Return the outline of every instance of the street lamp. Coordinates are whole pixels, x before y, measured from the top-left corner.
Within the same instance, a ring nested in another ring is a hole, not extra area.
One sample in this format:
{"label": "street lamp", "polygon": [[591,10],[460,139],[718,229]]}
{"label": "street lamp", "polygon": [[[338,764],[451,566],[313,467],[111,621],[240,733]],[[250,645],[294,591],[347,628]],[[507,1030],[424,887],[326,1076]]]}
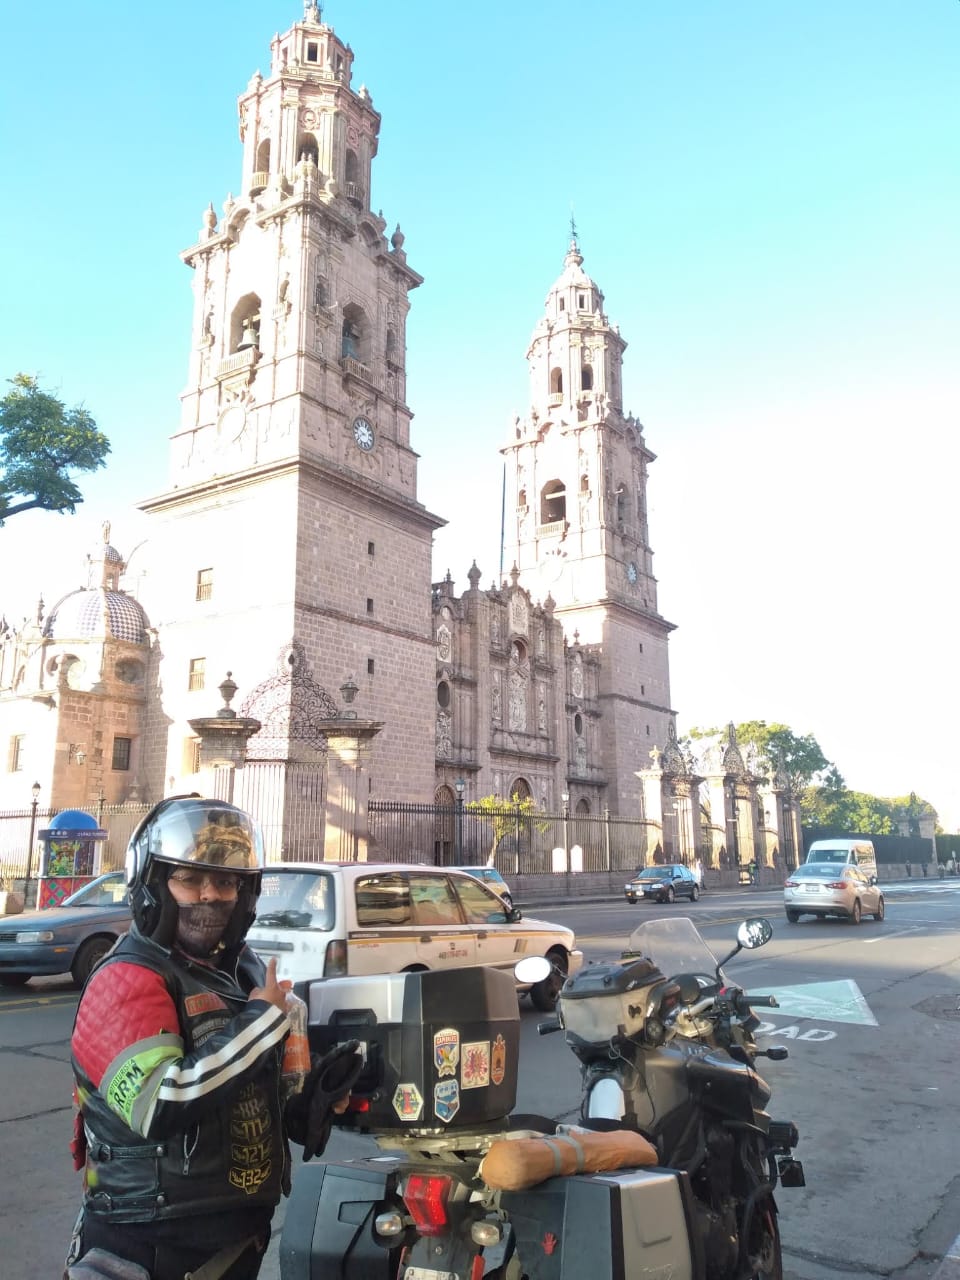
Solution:
{"label": "street lamp", "polygon": [[32,868],[32,861],[37,819],[38,800],[41,790],[41,785],[38,781],[32,785],[31,815],[28,844],[28,852],[24,890],[24,900],[26,901],[28,894]]}
{"label": "street lamp", "polygon": [[570,861],[570,852],[568,834],[569,810],[569,801],[570,797],[568,792],[561,793],[562,812],[563,834],[563,840],[565,859],[565,869],[568,876],[571,870]]}
{"label": "street lamp", "polygon": [[456,818],[456,862],[458,866],[462,863],[463,849],[463,828],[464,794],[466,784],[462,777],[458,777],[454,783],[457,807]]}

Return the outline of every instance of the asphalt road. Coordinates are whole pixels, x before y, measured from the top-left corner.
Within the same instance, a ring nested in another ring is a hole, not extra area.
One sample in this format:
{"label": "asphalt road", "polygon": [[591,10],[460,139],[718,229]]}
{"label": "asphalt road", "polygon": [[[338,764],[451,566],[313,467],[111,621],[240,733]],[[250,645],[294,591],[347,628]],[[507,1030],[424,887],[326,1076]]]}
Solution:
{"label": "asphalt road", "polygon": [[[957,882],[915,881],[887,887],[888,919],[854,928],[839,922],[786,924],[777,892],[707,894],[699,903],[665,908],[612,902],[554,906],[540,913],[574,926],[588,959],[614,958],[634,925],[664,911],[692,916],[719,955],[746,914],[766,914],[774,924],[775,939],[761,951],[740,954],[728,967],[728,975],[753,992],[779,989],[782,1009],[763,1013],[768,1042],[787,1045],[791,1056],[783,1063],[762,1062],[763,1073],[773,1087],[772,1114],[798,1123],[808,1186],[779,1193],[787,1280],[849,1280],[850,1276],[927,1280],[960,1231],[960,1180],[957,1169],[957,1128],[952,1108],[960,1034],[960,886]],[[70,1124],[69,1037],[77,996],[67,982],[44,979],[17,991],[0,991],[0,1134],[3,1144],[0,1238],[4,1240],[0,1274],[35,1280],[58,1276],[80,1193],[67,1148]],[[578,1064],[559,1036],[538,1037],[534,1012],[523,1008],[518,1108],[574,1120],[579,1102]],[[327,1152],[333,1159],[368,1150],[369,1140],[337,1134]],[[283,1207],[261,1276],[278,1280],[277,1246]]]}

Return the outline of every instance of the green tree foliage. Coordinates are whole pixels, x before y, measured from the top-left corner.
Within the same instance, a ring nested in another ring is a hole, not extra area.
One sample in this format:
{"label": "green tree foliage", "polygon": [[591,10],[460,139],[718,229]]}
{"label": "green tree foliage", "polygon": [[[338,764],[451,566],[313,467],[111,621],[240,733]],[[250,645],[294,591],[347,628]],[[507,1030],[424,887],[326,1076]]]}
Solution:
{"label": "green tree foliage", "polygon": [[883,835],[899,833],[898,809],[895,803],[869,794],[836,787],[822,786],[809,790],[802,799],[801,815],[804,825],[831,827],[850,833]]}
{"label": "green tree foliage", "polygon": [[490,825],[492,836],[492,845],[485,865],[494,866],[495,856],[501,841],[506,837],[516,837],[519,822],[521,836],[524,829],[530,826],[539,831],[545,830],[549,823],[532,821],[537,809],[536,802],[530,797],[519,798],[515,793],[508,801],[494,793],[467,803],[464,807],[467,811],[478,814],[483,821]]}
{"label": "green tree foliage", "polygon": [[36,377],[21,373],[9,380],[13,389],[0,399],[0,524],[11,516],[30,509],[73,513],[83,498],[70,473],[94,471],[103,465],[111,447],[107,437],[99,431],[92,416],[82,407],[67,409],[61,399],[40,389]]}
{"label": "green tree foliage", "polygon": [[[785,769],[795,794],[802,796],[811,785],[832,776],[836,785],[843,786],[843,780],[836,767],[825,755],[813,734],[798,735],[788,726],[781,723],[768,724],[761,720],[753,720],[736,725],[737,744],[747,754],[752,747],[757,759],[771,772],[781,766]],[[714,728],[691,728],[689,736],[693,739],[725,736],[725,729]]]}

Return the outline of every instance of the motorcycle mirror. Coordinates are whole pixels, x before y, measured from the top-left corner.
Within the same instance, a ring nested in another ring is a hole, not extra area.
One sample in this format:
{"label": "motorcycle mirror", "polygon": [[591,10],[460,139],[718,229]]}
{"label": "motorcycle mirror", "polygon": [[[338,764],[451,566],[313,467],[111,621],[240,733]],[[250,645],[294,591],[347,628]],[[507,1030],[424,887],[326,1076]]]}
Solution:
{"label": "motorcycle mirror", "polygon": [[517,980],[523,983],[533,984],[543,980],[549,976],[552,970],[550,962],[544,956],[530,956],[519,961],[514,967],[514,974]]}
{"label": "motorcycle mirror", "polygon": [[773,927],[766,918],[758,917],[756,918],[749,918],[741,923],[737,932],[737,938],[740,945],[748,949],[758,948],[770,941],[773,936]]}

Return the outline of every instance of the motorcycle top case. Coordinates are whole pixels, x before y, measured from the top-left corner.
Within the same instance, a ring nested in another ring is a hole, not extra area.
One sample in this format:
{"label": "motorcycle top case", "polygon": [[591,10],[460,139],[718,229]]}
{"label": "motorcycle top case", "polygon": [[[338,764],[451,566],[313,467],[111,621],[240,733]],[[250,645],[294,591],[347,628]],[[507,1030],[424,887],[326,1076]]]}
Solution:
{"label": "motorcycle top case", "polygon": [[365,1058],[364,1069],[352,1091],[350,1109],[336,1121],[346,1127],[381,1130],[475,1128],[499,1121],[510,1113],[516,1102],[520,1023],[515,982],[511,973],[479,966],[461,969],[326,979],[307,984],[308,1035],[312,1052],[319,1053],[353,1038],[360,1040]]}
{"label": "motorcycle top case", "polygon": [[648,1017],[662,1014],[678,996],[678,990],[650,960],[641,958],[624,964],[589,964],[564,983],[560,993],[560,1008],[565,1032],[589,1044],[604,1045],[617,1036],[630,1036],[641,1032]]}

